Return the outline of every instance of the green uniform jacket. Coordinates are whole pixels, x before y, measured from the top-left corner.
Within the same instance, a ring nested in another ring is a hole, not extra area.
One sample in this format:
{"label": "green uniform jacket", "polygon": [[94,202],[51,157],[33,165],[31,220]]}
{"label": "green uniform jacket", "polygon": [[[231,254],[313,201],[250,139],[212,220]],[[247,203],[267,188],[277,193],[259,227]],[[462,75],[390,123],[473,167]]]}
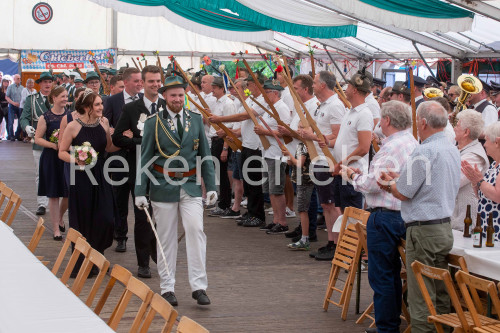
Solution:
{"label": "green uniform jacket", "polygon": [[[176,168],[185,168],[179,158],[184,158],[187,163],[187,167],[184,172],[197,167],[197,157],[203,158],[211,155],[201,116],[188,110],[184,110],[184,128],[190,127],[183,134],[182,143],[177,131],[171,128],[174,120],[165,109],[150,117],[145,121],[141,146],[141,157],[140,162],[137,166],[138,171],[149,163],[147,168],[156,180],[151,182],[146,172],[142,172],[136,176],[135,196],[145,196],[149,187],[150,200],[157,202],[179,202],[181,186],[187,194],[193,197],[202,197],[201,184],[196,184],[196,174],[188,177],[185,183],[180,186],[175,184],[168,183],[165,175],[153,169],[153,163],[169,170]],[[211,159],[207,158],[201,165],[201,170],[196,170],[203,178],[207,191],[216,191],[214,165]],[[166,155],[171,155],[180,149],[177,159],[171,160],[170,164],[165,164],[167,160],[159,151],[156,140],[156,128],[158,135],[158,141],[162,152]],[[165,133],[161,125],[157,123],[158,119],[163,124],[166,130],[175,141],[181,145],[179,149]],[[175,178],[170,181],[172,182],[180,179]]]}
{"label": "green uniform jacket", "polygon": [[[38,118],[46,112],[48,111],[44,101],[43,97],[39,91],[38,93],[28,96],[26,99],[21,117],[20,118],[20,126],[24,131],[27,125],[32,126],[36,129],[37,128]],[[41,150],[44,148],[33,143],[33,150]]]}

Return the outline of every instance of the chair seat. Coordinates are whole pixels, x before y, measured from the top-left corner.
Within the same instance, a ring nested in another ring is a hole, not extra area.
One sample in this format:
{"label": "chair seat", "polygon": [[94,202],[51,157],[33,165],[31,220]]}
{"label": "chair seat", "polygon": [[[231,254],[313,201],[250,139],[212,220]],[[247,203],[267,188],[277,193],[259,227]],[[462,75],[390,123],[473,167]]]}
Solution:
{"label": "chair seat", "polygon": [[[463,327],[456,313],[447,314],[432,316],[428,317],[429,322],[436,322],[444,324],[451,327],[456,328]],[[500,321],[485,316],[479,315],[479,320],[480,318],[481,325],[491,325],[500,324]],[[465,317],[468,323],[471,327],[475,327],[472,317],[469,312],[464,312]]]}
{"label": "chair seat", "polygon": [[483,333],[500,333],[500,324],[494,324],[496,325],[492,325],[484,326],[480,328],[474,328],[474,332]]}

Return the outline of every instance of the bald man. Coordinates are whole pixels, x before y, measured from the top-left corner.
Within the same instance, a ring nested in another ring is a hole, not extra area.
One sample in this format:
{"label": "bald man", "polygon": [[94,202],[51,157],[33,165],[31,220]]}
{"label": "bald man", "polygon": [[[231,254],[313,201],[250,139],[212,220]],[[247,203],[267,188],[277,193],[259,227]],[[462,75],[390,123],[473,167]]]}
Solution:
{"label": "bald man", "polygon": [[[8,107],[8,119],[7,128],[8,138],[11,142],[16,140],[21,141],[21,130],[20,126],[19,121],[21,114],[20,104],[22,96],[22,92],[24,88],[21,84],[21,78],[19,74],[13,75],[14,83],[7,88],[6,95],[6,99],[9,104]],[[15,118],[18,118],[17,128],[14,130],[13,126]]]}

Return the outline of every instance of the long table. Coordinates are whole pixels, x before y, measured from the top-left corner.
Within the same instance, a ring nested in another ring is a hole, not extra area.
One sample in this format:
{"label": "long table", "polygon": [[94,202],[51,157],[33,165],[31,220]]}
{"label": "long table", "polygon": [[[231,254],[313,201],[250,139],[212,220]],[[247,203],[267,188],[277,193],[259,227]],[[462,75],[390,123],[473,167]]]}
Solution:
{"label": "long table", "polygon": [[27,248],[14,234],[11,228],[0,220],[0,333],[15,333],[32,332],[62,333],[115,332],[50,272]]}
{"label": "long table", "polygon": [[486,241],[483,237],[483,246],[480,248],[474,248],[472,238],[464,238],[462,232],[455,230],[453,230],[454,241],[453,248],[450,253],[463,256],[467,264],[467,266],[470,272],[495,280],[500,280],[500,242],[495,242],[493,247],[486,247],[485,244]]}

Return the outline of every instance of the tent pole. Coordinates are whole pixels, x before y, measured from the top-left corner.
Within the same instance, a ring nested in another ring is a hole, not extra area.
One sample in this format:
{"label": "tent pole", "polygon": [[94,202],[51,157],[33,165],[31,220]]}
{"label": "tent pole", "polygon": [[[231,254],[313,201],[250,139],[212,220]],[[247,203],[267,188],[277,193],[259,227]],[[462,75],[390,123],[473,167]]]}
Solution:
{"label": "tent pole", "polygon": [[264,57],[264,56],[261,51],[259,47],[256,47],[257,50],[262,57],[262,58],[266,64],[269,69],[270,69],[273,74],[274,72],[274,71],[271,67],[267,61]]}
{"label": "tent pole", "polygon": [[323,46],[327,54],[331,60],[333,64],[342,77],[345,83],[347,80],[343,73],[338,66],[328,50],[327,49],[325,44],[323,44]]}
{"label": "tent pole", "polygon": [[435,75],[428,64],[418,48],[415,41],[412,41],[412,43],[417,52],[432,76],[433,78],[437,79]]}

